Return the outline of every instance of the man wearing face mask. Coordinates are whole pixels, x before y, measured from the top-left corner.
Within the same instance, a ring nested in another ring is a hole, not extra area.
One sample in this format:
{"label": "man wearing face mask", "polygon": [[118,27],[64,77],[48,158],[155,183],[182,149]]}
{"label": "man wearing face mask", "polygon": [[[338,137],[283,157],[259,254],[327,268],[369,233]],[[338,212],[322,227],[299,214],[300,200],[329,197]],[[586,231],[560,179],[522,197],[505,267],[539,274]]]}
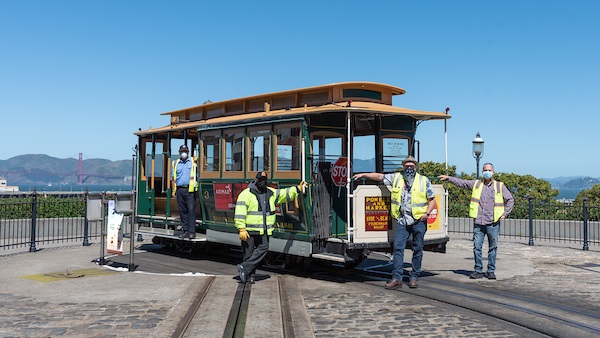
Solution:
{"label": "man wearing face mask", "polygon": [[179,148],[179,159],[173,162],[172,167],[172,177],[174,189],[176,189],[176,198],[182,226],[183,234],[179,237],[182,239],[192,239],[196,237],[195,231],[196,223],[195,207],[196,205],[196,193],[198,185],[196,176],[197,172],[197,166],[195,162],[189,158],[189,148],[184,144]]}
{"label": "man wearing face mask", "polygon": [[256,268],[267,255],[269,247],[269,238],[272,234],[276,223],[276,205],[287,201],[294,200],[301,191],[303,194],[307,187],[307,183],[303,181],[296,187],[291,187],[283,189],[275,189],[268,186],[267,177],[267,173],[265,171],[257,173],[255,180],[250,183],[247,188],[242,191],[237,198],[235,210],[235,224],[239,232],[239,237],[241,240],[243,259],[242,263],[237,265],[240,281],[243,283],[254,283],[256,279],[254,275]]}
{"label": "man wearing face mask", "polygon": [[428,178],[421,175],[416,171],[417,162],[411,155],[403,159],[403,171],[389,174],[373,173],[362,173],[354,175],[354,180],[364,178],[376,181],[382,181],[387,185],[392,187],[391,200],[391,215],[397,222],[393,246],[394,268],[391,280],[384,286],[388,289],[402,288],[404,257],[404,251],[408,237],[412,234],[413,238],[412,247],[413,252],[412,261],[412,270],[409,275],[409,288],[416,288],[421,269],[423,253],[424,237],[427,230],[427,220],[430,214],[435,207],[435,196]]}
{"label": "man wearing face mask", "polygon": [[[479,279],[485,277],[489,279],[496,279],[495,273],[499,231],[500,227],[500,221],[506,218],[510,213],[514,205],[514,200],[510,192],[502,182],[494,180],[494,166],[490,163],[483,164],[482,180],[465,180],[445,175],[438,176],[442,180],[446,180],[455,185],[462,188],[472,189],[469,216],[474,219],[474,248],[475,270],[470,276],[471,279]],[[484,235],[487,235],[488,241],[488,259],[487,274],[483,274],[482,250]]]}

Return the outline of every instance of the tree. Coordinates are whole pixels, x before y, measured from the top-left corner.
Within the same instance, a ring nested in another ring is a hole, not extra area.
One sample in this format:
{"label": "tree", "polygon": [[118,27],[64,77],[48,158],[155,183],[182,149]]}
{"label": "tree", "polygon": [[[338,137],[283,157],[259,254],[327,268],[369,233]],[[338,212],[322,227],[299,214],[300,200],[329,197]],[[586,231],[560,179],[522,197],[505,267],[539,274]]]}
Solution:
{"label": "tree", "polygon": [[[439,181],[438,176],[444,174],[452,176],[456,176],[456,165],[449,165],[447,171],[444,163],[440,163],[428,161],[420,164],[420,173],[430,178],[433,184],[443,184],[445,189],[448,190],[449,214],[454,217],[468,217],[469,204],[471,193],[468,189],[461,189],[447,182],[443,182]],[[460,177],[464,179],[472,179],[475,177],[471,177],[464,173],[461,173]]]}
{"label": "tree", "polygon": [[[448,191],[450,216],[455,217],[468,217],[471,190],[459,188],[446,182],[440,182],[437,177],[442,174],[446,174],[466,180],[472,180],[476,179],[475,175],[462,172],[458,175],[456,173],[456,166],[453,165],[449,166],[447,171],[444,163],[430,162],[424,162],[420,164],[420,173],[430,178],[433,184],[442,183]],[[547,181],[542,179],[538,179],[530,175],[521,175],[510,173],[504,173],[500,172],[495,174],[495,179],[504,183],[515,199],[516,202],[520,204],[527,201],[530,196],[534,198],[537,202],[548,203],[556,203],[555,198],[559,193],[557,189],[552,189],[551,184]],[[598,185],[597,195],[600,203],[600,185]],[[526,209],[526,203],[523,207]]]}
{"label": "tree", "polygon": [[559,193],[557,189],[552,189],[551,184],[547,181],[542,179],[538,179],[531,175],[519,175],[511,173],[504,173],[500,172],[495,174],[495,179],[504,183],[516,200],[526,200],[530,197],[532,197],[537,201],[548,203],[554,202],[555,198]]}
{"label": "tree", "polygon": [[456,166],[452,165],[448,166],[448,173],[446,172],[446,168],[444,163],[440,163],[431,161],[421,162],[419,167],[419,171],[421,174],[430,178],[430,180],[437,180],[438,175],[447,174],[453,176],[456,174]]}
{"label": "tree", "polygon": [[587,204],[590,205],[600,205],[600,184],[596,184],[589,189],[585,189],[583,190],[576,196],[575,201],[576,204],[582,204],[584,196],[585,197],[587,197]]}

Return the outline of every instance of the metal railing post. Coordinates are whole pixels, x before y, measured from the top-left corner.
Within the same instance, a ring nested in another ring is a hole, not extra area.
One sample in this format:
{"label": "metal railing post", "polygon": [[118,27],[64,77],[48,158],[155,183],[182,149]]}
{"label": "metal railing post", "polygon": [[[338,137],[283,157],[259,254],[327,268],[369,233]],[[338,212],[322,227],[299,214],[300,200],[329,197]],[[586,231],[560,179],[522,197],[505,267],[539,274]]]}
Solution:
{"label": "metal railing post", "polygon": [[134,249],[135,251],[134,238],[135,230],[133,222],[134,221],[130,222],[130,253],[128,269],[130,272],[135,270],[134,257]]}
{"label": "metal railing post", "polygon": [[31,227],[31,234],[30,232],[31,238],[30,247],[29,252],[35,252],[37,251],[36,246],[36,235],[37,203],[37,194],[35,186],[32,195],[32,200]]}
{"label": "metal railing post", "polygon": [[101,227],[100,231],[101,235],[100,253],[99,264],[101,265],[105,265],[105,243],[106,229],[107,221],[106,223],[107,213],[107,206],[106,193],[102,191],[102,196],[101,201],[102,199],[101,218]]}
{"label": "metal railing post", "polygon": [[533,234],[533,207],[532,202],[533,198],[532,196],[528,196],[529,214],[529,240],[528,244],[529,246],[533,246],[534,245]]}
{"label": "metal railing post", "polygon": [[89,191],[87,186],[84,195],[84,233],[83,246],[88,246],[90,245],[89,240],[89,230],[88,209],[88,203]]}
{"label": "metal railing post", "polygon": [[584,241],[583,248],[584,252],[589,250],[588,241],[588,223],[587,202],[587,197],[583,197],[583,233]]}

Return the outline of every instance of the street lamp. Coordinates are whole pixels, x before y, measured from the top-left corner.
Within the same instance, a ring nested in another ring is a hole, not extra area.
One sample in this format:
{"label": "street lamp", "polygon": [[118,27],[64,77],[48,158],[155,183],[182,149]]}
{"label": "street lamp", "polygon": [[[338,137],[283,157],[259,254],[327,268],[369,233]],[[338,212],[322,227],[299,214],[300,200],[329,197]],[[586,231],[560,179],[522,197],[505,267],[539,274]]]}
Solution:
{"label": "street lamp", "polygon": [[482,156],[483,158],[484,146],[484,141],[481,137],[478,131],[475,138],[472,142],[473,144],[472,152],[473,150],[473,156],[476,160],[476,177],[479,178],[479,161]]}

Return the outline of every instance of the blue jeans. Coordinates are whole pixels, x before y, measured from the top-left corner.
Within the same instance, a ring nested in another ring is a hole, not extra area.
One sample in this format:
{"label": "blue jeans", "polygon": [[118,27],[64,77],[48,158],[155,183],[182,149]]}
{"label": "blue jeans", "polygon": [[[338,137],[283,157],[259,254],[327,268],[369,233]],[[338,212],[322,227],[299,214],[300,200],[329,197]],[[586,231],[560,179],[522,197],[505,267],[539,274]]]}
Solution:
{"label": "blue jeans", "polygon": [[394,240],[394,249],[393,253],[394,261],[394,269],[392,274],[392,278],[400,281],[402,280],[404,260],[404,251],[408,237],[411,233],[413,237],[412,248],[413,252],[412,259],[412,270],[410,273],[410,279],[417,279],[420,274],[423,254],[424,238],[427,228],[426,221],[419,221],[410,226],[396,225],[396,230]]}
{"label": "blue jeans", "polygon": [[498,238],[500,226],[500,221],[487,225],[474,224],[474,250],[473,248],[475,263],[475,271],[481,273],[483,272],[482,251],[484,236],[487,235],[488,241],[488,263],[487,272],[495,272],[496,266],[496,259],[498,242]]}

